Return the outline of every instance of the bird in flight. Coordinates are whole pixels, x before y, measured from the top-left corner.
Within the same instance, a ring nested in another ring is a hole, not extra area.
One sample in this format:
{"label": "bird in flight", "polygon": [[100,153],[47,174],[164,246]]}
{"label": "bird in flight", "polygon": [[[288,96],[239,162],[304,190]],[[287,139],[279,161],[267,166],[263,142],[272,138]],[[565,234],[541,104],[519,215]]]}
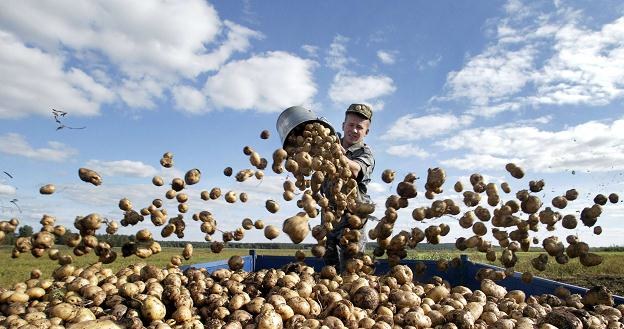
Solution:
{"label": "bird in flight", "polygon": [[52,112],[55,122],[59,125],[56,130],[59,130],[64,128],[71,129],[84,129],[87,127],[74,127],[68,126],[64,124],[61,122],[61,118],[64,118],[68,113],[64,111],[53,109],[52,108]]}

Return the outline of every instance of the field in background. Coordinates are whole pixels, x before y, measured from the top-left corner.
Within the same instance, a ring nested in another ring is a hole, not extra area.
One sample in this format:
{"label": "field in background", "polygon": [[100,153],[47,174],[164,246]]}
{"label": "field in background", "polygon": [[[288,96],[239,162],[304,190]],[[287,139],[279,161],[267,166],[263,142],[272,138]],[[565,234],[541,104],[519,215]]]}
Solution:
{"label": "field in background", "polygon": [[[565,265],[558,265],[550,258],[546,271],[539,273],[533,270],[529,261],[540,253],[534,252],[517,253],[519,260],[516,271],[523,272],[531,269],[535,275],[587,287],[600,284],[607,286],[615,294],[624,295],[624,252],[597,252],[605,258],[601,265],[588,268],[581,265],[576,258]],[[0,247],[0,287],[7,287],[14,283],[27,280],[32,269],[39,268],[48,277],[58,265],[47,257],[35,258],[29,254],[22,255],[17,259],[10,259],[10,247]],[[173,255],[181,254],[182,248],[163,248],[163,252],[146,260],[140,259],[134,256],[126,258],[120,257],[112,264],[106,266],[116,270],[134,263],[145,262],[159,266],[165,266]],[[195,248],[193,257],[183,264],[192,264],[227,259],[234,255],[249,255],[248,249],[229,248],[224,250],[219,254],[212,253],[209,249]],[[437,260],[443,258],[449,260],[460,255],[460,251],[428,251],[424,252],[410,251],[408,258],[420,260]],[[294,256],[295,249],[257,249],[258,254],[286,256]],[[75,265],[84,266],[97,261],[97,257],[92,254],[81,257],[75,257]],[[473,252],[467,252],[468,257],[475,262],[489,263],[485,258],[484,254]],[[312,256],[309,250],[304,250],[308,256]],[[500,264],[490,263],[494,265]]]}

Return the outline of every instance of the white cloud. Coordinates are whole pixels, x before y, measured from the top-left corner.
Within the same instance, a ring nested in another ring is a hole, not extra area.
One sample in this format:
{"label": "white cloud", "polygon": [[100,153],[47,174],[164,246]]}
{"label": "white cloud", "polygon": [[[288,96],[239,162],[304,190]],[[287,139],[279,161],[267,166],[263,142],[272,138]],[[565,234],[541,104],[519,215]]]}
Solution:
{"label": "white cloud", "polygon": [[311,45],[303,45],[301,48],[305,51],[308,56],[315,58],[319,57],[318,56],[319,47]]}
{"label": "white cloud", "polygon": [[394,64],[396,60],[395,57],[394,53],[389,51],[388,51],[381,50],[377,51],[377,56],[379,59],[383,64]]}
{"label": "white cloud", "polygon": [[16,192],[16,188],[13,186],[0,183],[0,195],[14,195]]}
{"label": "white cloud", "polygon": [[133,3],[113,0],[76,4],[70,1],[23,1],[18,4],[0,4],[0,117],[22,117],[31,114],[46,114],[52,106],[74,114],[96,115],[103,103],[120,100],[132,108],[152,108],[166,97],[166,91],[183,79],[194,79],[203,73],[217,71],[234,53],[247,51],[251,39],[262,38],[262,34],[229,21],[221,21],[215,9],[203,0],[189,0],[174,2],[159,0],[151,0]]}
{"label": "white cloud", "polygon": [[487,105],[519,92],[527,83],[531,77],[532,64],[535,53],[532,49],[526,48],[516,51],[507,51],[497,47],[490,47],[483,53],[474,57],[459,71],[450,72],[446,80],[450,98],[468,98],[476,105]]}
{"label": "white cloud", "polygon": [[198,90],[192,87],[181,85],[183,86],[177,86],[172,89],[172,93],[175,101],[175,106],[177,109],[191,113],[200,113],[208,110],[206,107],[206,97]]}
{"label": "white cloud", "polygon": [[59,142],[53,141],[48,142],[49,147],[33,148],[23,136],[15,133],[7,133],[7,134],[0,136],[0,152],[11,155],[15,155],[40,160],[60,162],[78,153],[76,150]]}
{"label": "white cloud", "polygon": [[227,107],[237,110],[248,110],[253,109],[262,112],[278,112],[294,104],[304,104],[311,101],[317,90],[312,77],[312,71],[316,64],[312,61],[300,58],[284,52],[271,52],[255,56],[246,60],[234,61],[227,64],[215,75],[207,80],[204,90],[211,102],[217,107]]}
{"label": "white cloud", "polygon": [[497,20],[495,39],[482,53],[470,57],[460,70],[449,73],[446,84],[446,94],[438,100],[468,100],[471,114],[490,116],[506,111],[543,105],[577,105],[582,104],[596,106],[605,105],[624,97],[624,16],[592,29],[585,26],[582,12],[563,6],[555,10],[538,8],[552,4],[532,5],[510,0],[506,6],[508,17]]}
{"label": "white cloud", "polygon": [[445,134],[451,131],[471,125],[474,119],[472,116],[456,116],[452,114],[434,114],[417,117],[413,114],[408,114],[397,119],[390,129],[381,138],[385,140],[404,140],[411,141]]}
{"label": "white cloud", "polygon": [[400,157],[412,157],[425,158],[430,155],[423,149],[410,143],[409,144],[391,145],[386,151],[388,154]]}
{"label": "white cloud", "polygon": [[89,160],[86,166],[89,168],[94,170],[103,175],[108,176],[142,177],[150,177],[156,174],[157,170],[152,166],[145,164],[141,161],[123,160],[111,161]]}
{"label": "white cloud", "polygon": [[332,43],[325,59],[327,66],[340,72],[349,72],[347,68],[349,63],[355,62],[354,58],[348,56],[346,44],[350,39],[341,35],[337,35],[334,39]]}
{"label": "white cloud", "polygon": [[464,169],[502,169],[507,162],[515,162],[533,171],[546,172],[560,172],[582,168],[593,171],[611,171],[624,169],[624,120],[620,119],[608,124],[595,121],[591,121],[559,131],[548,131],[529,126],[503,126],[471,129],[463,131],[450,138],[444,139],[436,144],[450,150],[460,150],[465,151],[465,156],[442,161],[443,165]]}
{"label": "white cloud", "polygon": [[417,61],[416,65],[419,70],[423,70],[436,67],[440,62],[442,60],[442,56],[440,55],[435,56],[435,57],[428,60],[424,60],[420,59]]}
{"label": "white cloud", "polygon": [[112,101],[114,97],[112,92],[79,69],[73,68],[64,72],[62,58],[25,45],[13,35],[0,30],[0,118],[19,118],[32,114],[49,115],[52,108],[61,109],[73,115],[93,115],[99,112],[99,107],[102,103]]}
{"label": "white cloud", "polygon": [[387,186],[380,183],[374,182],[372,182],[368,184],[368,191],[371,193],[380,193],[387,192],[388,189]]}
{"label": "white cloud", "polygon": [[394,82],[390,77],[384,76],[360,76],[337,74],[334,79],[330,88],[329,95],[332,100],[337,103],[350,103],[367,101],[394,93],[396,89]]}

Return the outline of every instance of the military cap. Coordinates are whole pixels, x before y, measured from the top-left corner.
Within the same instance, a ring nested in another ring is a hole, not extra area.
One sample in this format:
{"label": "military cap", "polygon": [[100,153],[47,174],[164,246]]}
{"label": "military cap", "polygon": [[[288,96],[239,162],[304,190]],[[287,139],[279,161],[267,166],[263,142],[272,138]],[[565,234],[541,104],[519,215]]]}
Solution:
{"label": "military cap", "polygon": [[372,114],[372,109],[369,105],[363,104],[351,104],[346,111],[346,113],[354,113],[359,115],[371,121],[372,121],[372,117],[373,113]]}

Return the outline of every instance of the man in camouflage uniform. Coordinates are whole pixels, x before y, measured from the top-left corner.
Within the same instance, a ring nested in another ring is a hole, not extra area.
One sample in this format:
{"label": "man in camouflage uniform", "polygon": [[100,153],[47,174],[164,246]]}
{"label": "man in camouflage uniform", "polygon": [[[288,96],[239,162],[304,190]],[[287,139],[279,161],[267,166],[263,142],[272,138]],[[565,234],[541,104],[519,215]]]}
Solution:
{"label": "man in camouflage uniform", "polygon": [[[371,176],[375,165],[375,161],[372,152],[368,146],[364,143],[364,139],[368,134],[372,118],[372,110],[370,106],[363,104],[351,104],[345,113],[345,119],[342,126],[344,135],[341,140],[342,150],[350,170],[358,185],[358,202],[367,203],[371,203],[370,197],[367,193],[367,185],[371,180]],[[344,272],[346,261],[351,255],[347,255],[346,246],[340,244],[340,239],[344,230],[348,225],[347,219],[349,215],[346,211],[341,219],[335,224],[332,231],[328,232],[326,243],[326,252],[324,258],[326,265],[335,265],[340,272]],[[361,238],[358,244],[358,252],[364,252],[367,239],[367,235],[365,231],[365,224],[360,230]],[[322,188],[322,193],[329,197],[331,193],[330,187],[325,183]],[[361,219],[365,223],[367,218]]]}

